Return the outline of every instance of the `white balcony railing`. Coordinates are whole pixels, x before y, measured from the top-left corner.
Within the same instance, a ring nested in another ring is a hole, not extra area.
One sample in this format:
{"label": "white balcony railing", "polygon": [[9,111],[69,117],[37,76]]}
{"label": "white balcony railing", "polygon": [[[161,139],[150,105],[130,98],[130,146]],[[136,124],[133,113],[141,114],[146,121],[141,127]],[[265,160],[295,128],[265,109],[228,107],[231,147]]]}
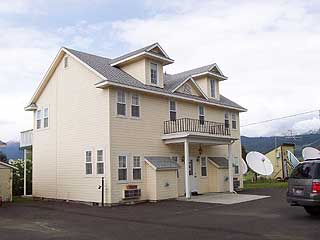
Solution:
{"label": "white balcony railing", "polygon": [[21,132],[20,147],[21,148],[25,148],[30,147],[32,146],[33,130],[29,130]]}

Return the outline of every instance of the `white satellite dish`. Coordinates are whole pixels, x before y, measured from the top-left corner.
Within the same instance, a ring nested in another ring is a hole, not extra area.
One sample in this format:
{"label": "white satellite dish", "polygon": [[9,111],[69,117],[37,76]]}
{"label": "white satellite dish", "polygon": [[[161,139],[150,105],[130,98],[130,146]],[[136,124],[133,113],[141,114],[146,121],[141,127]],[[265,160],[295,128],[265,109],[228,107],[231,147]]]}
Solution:
{"label": "white satellite dish", "polygon": [[247,162],[249,167],[255,172],[261,175],[268,176],[272,174],[273,172],[273,166],[270,160],[264,155],[258,152],[252,151],[247,154],[246,159]]}
{"label": "white satellite dish", "polygon": [[306,160],[316,159],[320,159],[320,151],[312,147],[305,147],[302,152],[303,159]]}
{"label": "white satellite dish", "polygon": [[287,149],[288,159],[289,161],[294,168],[301,162],[295,157],[293,153],[288,150]]}
{"label": "white satellite dish", "polygon": [[248,167],[244,159],[241,158],[242,172],[242,174],[246,174],[248,170]]}

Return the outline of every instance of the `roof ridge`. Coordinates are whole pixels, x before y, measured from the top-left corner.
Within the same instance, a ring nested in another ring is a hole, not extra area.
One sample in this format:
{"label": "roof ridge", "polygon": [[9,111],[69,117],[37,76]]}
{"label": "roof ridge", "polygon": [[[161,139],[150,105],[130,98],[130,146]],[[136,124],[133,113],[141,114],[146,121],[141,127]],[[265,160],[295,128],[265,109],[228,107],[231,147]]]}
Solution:
{"label": "roof ridge", "polygon": [[211,66],[216,65],[216,63],[211,63],[213,64],[205,65],[198,67],[187,70],[173,74],[169,74],[167,73],[168,75],[172,75],[172,76],[185,73],[189,72],[203,68],[208,68],[209,70],[209,67],[213,67]]}
{"label": "roof ridge", "polygon": [[113,59],[106,57],[90,53],[82,51],[77,50],[70,48],[62,46],[64,47],[61,47],[69,51],[71,51],[69,50],[74,51],[82,54],[86,54],[91,56],[103,58],[110,61],[111,60]]}

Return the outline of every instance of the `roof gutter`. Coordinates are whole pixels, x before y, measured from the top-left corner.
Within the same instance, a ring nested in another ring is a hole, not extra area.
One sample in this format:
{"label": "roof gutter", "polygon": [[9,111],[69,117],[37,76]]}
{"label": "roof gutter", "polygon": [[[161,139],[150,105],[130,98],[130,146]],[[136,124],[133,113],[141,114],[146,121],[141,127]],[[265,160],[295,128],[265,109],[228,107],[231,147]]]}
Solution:
{"label": "roof gutter", "polygon": [[196,102],[224,108],[235,110],[241,112],[245,112],[248,110],[244,108],[238,108],[224,105],[212,103],[207,101],[196,99],[192,99],[185,97],[176,95],[169,93],[160,92],[153,90],[149,90],[131,86],[117,83],[109,81],[102,81],[100,82],[95,84],[96,88],[102,88],[100,89],[106,88],[112,86],[117,87],[121,87],[133,90],[149,93],[165,96],[167,96],[171,98],[183,99],[184,100]]}

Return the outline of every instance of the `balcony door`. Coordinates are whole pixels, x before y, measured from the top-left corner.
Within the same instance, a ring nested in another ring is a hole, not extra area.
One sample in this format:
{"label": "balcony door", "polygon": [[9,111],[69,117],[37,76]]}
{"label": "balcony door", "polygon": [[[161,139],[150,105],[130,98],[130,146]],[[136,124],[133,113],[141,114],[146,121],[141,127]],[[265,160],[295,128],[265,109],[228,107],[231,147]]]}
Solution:
{"label": "balcony door", "polygon": [[194,192],[198,192],[198,185],[197,170],[196,165],[197,163],[195,158],[194,157],[190,157],[189,162],[189,173],[190,185],[190,189],[192,193]]}

